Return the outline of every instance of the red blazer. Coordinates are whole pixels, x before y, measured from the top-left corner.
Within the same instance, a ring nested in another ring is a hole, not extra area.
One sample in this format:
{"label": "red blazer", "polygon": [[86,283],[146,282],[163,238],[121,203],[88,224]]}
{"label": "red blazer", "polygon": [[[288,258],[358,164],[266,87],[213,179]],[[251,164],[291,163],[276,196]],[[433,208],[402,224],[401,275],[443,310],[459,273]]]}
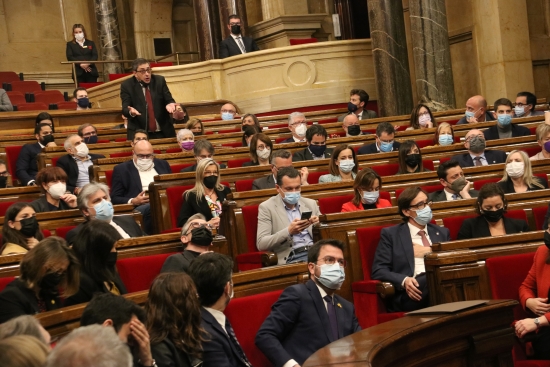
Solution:
{"label": "red blazer", "polygon": [[[344,203],[342,206],[341,212],[348,212],[359,211],[364,210],[363,206],[361,202],[360,201],[359,206],[355,206],[350,200],[350,202]],[[392,206],[391,202],[385,199],[379,199],[377,205],[376,203],[376,208],[381,208],[392,207]]]}
{"label": "red blazer", "polygon": [[[521,305],[527,311],[526,302],[528,298],[547,298],[550,287],[550,265],[546,264],[546,258],[548,257],[549,251],[547,247],[544,245],[538,248],[535,254],[533,264],[528,274],[519,289],[519,294]],[[550,312],[543,315],[550,321]]]}

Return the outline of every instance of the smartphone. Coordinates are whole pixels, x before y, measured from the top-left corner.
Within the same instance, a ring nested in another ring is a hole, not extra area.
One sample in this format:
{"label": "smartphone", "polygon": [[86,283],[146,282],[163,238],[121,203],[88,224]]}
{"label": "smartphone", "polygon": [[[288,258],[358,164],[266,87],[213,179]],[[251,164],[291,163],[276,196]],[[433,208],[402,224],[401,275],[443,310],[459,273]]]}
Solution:
{"label": "smartphone", "polygon": [[311,218],[312,214],[312,212],[310,211],[306,212],[302,212],[301,216],[301,220],[309,220]]}

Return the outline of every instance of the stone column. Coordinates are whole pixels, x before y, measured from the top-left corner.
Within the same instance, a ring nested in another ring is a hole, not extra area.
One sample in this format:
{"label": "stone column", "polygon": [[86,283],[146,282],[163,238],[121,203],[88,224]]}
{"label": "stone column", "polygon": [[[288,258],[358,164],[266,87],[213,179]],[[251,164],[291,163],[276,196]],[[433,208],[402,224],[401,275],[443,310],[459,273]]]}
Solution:
{"label": "stone column", "polygon": [[194,0],[193,5],[197,30],[198,46],[199,47],[200,59],[202,61],[213,59],[218,57],[219,42],[221,41],[221,32],[217,0]]}
{"label": "stone column", "polygon": [[432,111],[441,111],[455,108],[455,100],[447,22],[445,0],[409,0],[409,6],[412,41],[416,79],[416,87],[419,100],[429,105]]}
{"label": "stone column", "polygon": [[247,17],[245,0],[218,0],[220,15],[221,32],[224,39],[230,35],[230,31],[227,27],[228,21],[228,17],[233,14],[239,15],[241,22],[241,30],[242,34],[246,34],[247,29],[248,25]]}
{"label": "stone column", "polygon": [[[113,60],[122,60],[122,53],[120,43],[120,34],[115,0],[95,0],[95,12],[97,24],[99,42],[101,45],[101,55],[100,60],[106,61]],[[124,70],[121,64],[115,63],[103,64],[104,80],[108,80],[107,75],[110,74],[123,73]]]}
{"label": "stone column", "polygon": [[372,47],[380,116],[389,116],[410,114],[413,108],[412,95],[406,40],[402,1],[390,0],[368,0],[368,6],[369,20],[371,32]]}

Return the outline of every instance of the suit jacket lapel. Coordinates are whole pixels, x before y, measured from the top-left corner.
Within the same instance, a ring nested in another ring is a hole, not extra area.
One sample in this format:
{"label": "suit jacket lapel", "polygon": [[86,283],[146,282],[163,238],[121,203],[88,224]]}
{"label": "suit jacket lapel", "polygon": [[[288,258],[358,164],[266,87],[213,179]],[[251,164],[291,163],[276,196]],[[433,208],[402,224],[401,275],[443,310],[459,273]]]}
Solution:
{"label": "suit jacket lapel", "polygon": [[276,210],[275,210],[279,217],[279,219],[282,223],[286,223],[288,220],[287,213],[281,198],[280,199],[280,195],[277,195],[277,197],[275,197],[274,203]]}
{"label": "suit jacket lapel", "polygon": [[314,281],[310,280],[305,284],[309,291],[309,295],[313,302],[316,310],[319,316],[321,322],[320,325],[323,325],[323,328],[327,337],[330,342],[334,341],[330,327],[330,323],[326,306],[325,307],[325,302],[322,298],[318,288]]}
{"label": "suit jacket lapel", "polygon": [[428,237],[429,236],[432,242],[432,244],[444,241],[445,240],[441,234],[441,231],[440,231],[429,224],[427,226]]}
{"label": "suit jacket lapel", "polygon": [[412,241],[408,225],[405,223],[399,227],[399,237],[401,246],[409,264],[412,274],[415,268],[414,261],[414,254]]}
{"label": "suit jacket lapel", "polygon": [[140,176],[138,171],[133,162],[133,160],[131,160],[129,164],[130,177],[131,183],[129,187],[133,185],[140,188],[139,189],[138,193],[142,193],[142,185]]}

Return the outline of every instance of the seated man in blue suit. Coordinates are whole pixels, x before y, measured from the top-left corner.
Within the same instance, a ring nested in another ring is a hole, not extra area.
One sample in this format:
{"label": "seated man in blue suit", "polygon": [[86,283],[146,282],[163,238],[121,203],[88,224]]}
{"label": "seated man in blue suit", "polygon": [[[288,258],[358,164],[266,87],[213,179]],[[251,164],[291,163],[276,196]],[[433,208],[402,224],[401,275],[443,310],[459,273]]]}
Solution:
{"label": "seated man in blue suit", "polygon": [[316,351],[332,342],[361,330],[355,315],[353,304],[335,294],[345,280],[345,274],[344,269],[345,263],[343,251],[344,245],[340,240],[327,239],[316,242],[308,251],[308,268],[310,279],[307,283],[294,285],[285,289],[279,299],[273,306],[271,312],[257,333],[255,342],[258,347],[267,357],[275,367],[291,367],[302,364]]}
{"label": "seated man in blue suit", "polygon": [[381,238],[375,253],[372,270],[372,279],[393,283],[395,294],[388,308],[391,312],[402,311],[411,311],[429,306],[428,289],[425,272],[424,255],[431,251],[431,244],[441,242],[450,241],[450,233],[448,229],[429,223],[432,219],[432,213],[427,193],[419,187],[407,187],[399,197],[398,202],[399,213],[402,217],[404,223],[382,229]]}
{"label": "seated man in blue suit", "polygon": [[235,335],[233,328],[223,312],[233,296],[233,289],[232,274],[233,262],[228,256],[212,252],[199,255],[189,266],[188,273],[194,282],[201,305],[202,327],[206,332],[203,336],[202,350],[203,367],[252,367],[246,356]]}
{"label": "seated man in blue suit", "polygon": [[149,141],[141,140],[134,145],[133,156],[132,160],[116,165],[113,171],[111,196],[113,204],[132,204],[143,214],[144,230],[147,234],[152,234],[152,222],[150,210],[149,198],[147,194],[149,185],[154,179],[156,175],[172,173],[170,165],[166,161],[154,158],[153,148]]}
{"label": "seated man in blue suit", "polygon": [[464,147],[469,151],[466,153],[454,156],[450,159],[457,161],[463,169],[464,167],[485,166],[492,164],[505,163],[506,161],[506,153],[498,150],[485,150],[486,146],[486,140],[482,130],[472,129],[466,134],[465,138]]}
{"label": "seated man in blue suit", "polygon": [[37,161],[37,156],[42,150],[42,148],[46,147],[56,146],[54,140],[53,131],[50,125],[46,123],[41,123],[36,126],[34,131],[37,142],[32,144],[25,144],[20,151],[16,164],[16,175],[22,186],[35,186],[35,177],[38,172]]}

